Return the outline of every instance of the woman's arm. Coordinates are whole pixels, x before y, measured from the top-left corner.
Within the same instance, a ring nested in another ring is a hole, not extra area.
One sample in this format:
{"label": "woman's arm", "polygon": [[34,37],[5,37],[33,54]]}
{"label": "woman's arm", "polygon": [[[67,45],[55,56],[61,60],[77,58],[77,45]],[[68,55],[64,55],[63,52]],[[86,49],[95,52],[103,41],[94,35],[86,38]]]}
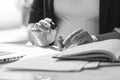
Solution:
{"label": "woman's arm", "polygon": [[96,35],[96,37],[98,40],[99,41],[105,40],[108,39],[120,39],[120,28],[116,28],[112,31],[114,32],[105,33],[107,34]]}

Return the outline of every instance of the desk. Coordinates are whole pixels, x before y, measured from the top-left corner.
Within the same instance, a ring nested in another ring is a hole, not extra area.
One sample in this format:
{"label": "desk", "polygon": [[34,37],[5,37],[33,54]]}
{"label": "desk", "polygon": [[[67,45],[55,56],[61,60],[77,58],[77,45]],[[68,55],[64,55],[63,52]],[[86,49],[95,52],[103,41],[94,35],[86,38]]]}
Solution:
{"label": "desk", "polygon": [[[3,74],[1,75],[3,76],[0,75],[0,80],[1,80],[1,77],[3,77],[6,79],[4,80],[8,80],[5,78],[10,78],[12,80],[48,80],[46,79],[37,79],[42,76],[44,78],[53,78],[49,80],[120,80],[120,69],[119,65],[118,67],[104,67],[96,69],[89,70],[91,69],[81,71],[79,72],[57,72],[41,71],[23,71],[25,70],[21,71],[17,71],[17,70],[12,71],[8,70],[3,67],[4,65],[0,67],[0,74]],[[13,79],[13,76],[15,76],[17,77]]]}
{"label": "desk", "polygon": [[[20,70],[22,71],[14,70],[14,71],[6,69],[5,66],[10,65],[8,64],[0,64],[0,80],[40,80],[40,79],[36,79],[39,77],[40,78],[42,76],[44,78],[44,77],[47,78],[53,78],[50,80],[120,80],[120,66],[110,67],[104,67],[93,69],[89,69],[81,71],[75,72],[57,72],[41,71],[30,71]],[[8,51],[10,50],[14,52],[21,52],[19,53],[25,52],[32,53],[28,55],[31,56],[29,57],[33,56],[33,53],[35,51],[39,51],[34,55],[38,56],[39,52],[40,51],[45,52],[44,55],[45,53],[48,54],[46,51],[46,49],[43,50],[39,48],[29,47],[18,46],[14,45],[15,46],[8,45],[4,46],[6,45],[2,46],[2,44],[0,49],[5,50],[3,51]],[[48,51],[50,51],[49,49]],[[31,52],[32,50],[33,52]],[[41,80],[44,80],[42,79]]]}

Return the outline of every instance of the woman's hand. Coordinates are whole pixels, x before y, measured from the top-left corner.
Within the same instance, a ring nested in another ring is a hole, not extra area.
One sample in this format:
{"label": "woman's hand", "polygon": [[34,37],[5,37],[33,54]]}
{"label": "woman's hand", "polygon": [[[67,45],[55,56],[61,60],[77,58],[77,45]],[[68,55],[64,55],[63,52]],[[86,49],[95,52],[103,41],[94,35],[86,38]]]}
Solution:
{"label": "woman's hand", "polygon": [[56,24],[53,23],[51,19],[47,18],[43,19],[45,20],[40,20],[38,23],[32,24],[29,25],[29,31],[28,32],[29,38],[32,44],[39,46],[47,46],[51,43],[54,42],[56,35],[56,29],[52,29],[52,27]]}
{"label": "woman's hand", "polygon": [[67,35],[69,36],[65,38],[62,43],[64,49],[68,49],[67,48],[80,45],[92,42],[94,42],[94,41],[91,36],[88,32],[81,29],[77,30],[73,32],[69,35]]}

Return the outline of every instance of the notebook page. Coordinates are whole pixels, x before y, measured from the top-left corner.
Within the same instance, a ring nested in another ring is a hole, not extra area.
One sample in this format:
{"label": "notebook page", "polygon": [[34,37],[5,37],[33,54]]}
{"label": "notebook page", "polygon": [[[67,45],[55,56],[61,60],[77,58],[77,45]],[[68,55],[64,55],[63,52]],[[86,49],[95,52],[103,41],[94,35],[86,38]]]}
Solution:
{"label": "notebook page", "polygon": [[114,59],[119,57],[120,53],[120,40],[116,39],[112,39],[108,40],[97,42],[86,44],[71,48],[71,49],[66,50],[61,54],[55,55],[59,57],[65,56],[69,55],[67,56],[72,55],[76,55],[74,54],[78,55],[86,53],[98,52],[102,52],[105,53],[103,52],[107,53],[107,54],[112,56],[113,58]]}

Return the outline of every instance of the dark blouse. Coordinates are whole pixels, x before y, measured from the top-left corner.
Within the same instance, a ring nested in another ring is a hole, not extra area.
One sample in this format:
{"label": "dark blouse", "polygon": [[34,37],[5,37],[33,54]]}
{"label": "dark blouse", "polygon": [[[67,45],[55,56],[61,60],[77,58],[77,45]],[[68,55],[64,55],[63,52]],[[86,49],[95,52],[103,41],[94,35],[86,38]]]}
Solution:
{"label": "dark blouse", "polygon": [[[100,9],[99,22],[100,34],[107,33],[113,31],[113,30],[115,27],[120,28],[120,0],[100,0]],[[57,18],[54,13],[54,9],[53,2],[55,0],[34,0],[34,2],[32,6],[32,10],[30,14],[30,18],[29,23],[33,23],[38,22],[38,21],[47,17],[52,18],[55,23],[57,22]]]}

